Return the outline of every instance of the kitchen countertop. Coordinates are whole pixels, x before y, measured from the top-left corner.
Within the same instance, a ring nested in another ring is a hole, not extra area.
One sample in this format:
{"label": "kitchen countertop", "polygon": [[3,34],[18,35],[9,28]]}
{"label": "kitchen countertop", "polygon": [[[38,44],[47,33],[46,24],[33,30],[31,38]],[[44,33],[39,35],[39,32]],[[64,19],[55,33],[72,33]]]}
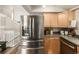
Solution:
{"label": "kitchen countertop", "polygon": [[60,37],[60,35],[45,35],[45,37],[51,37],[49,38],[56,37]]}
{"label": "kitchen countertop", "polygon": [[70,36],[62,35],[45,35],[45,37],[51,37],[49,38],[56,37],[61,37],[65,39],[66,40],[67,40],[72,43],[78,46],[79,46],[79,38],[74,37]]}
{"label": "kitchen countertop", "polygon": [[67,40],[72,43],[78,46],[79,46],[79,38],[71,37],[72,36],[67,36],[61,35],[61,37],[65,39],[66,40]]}

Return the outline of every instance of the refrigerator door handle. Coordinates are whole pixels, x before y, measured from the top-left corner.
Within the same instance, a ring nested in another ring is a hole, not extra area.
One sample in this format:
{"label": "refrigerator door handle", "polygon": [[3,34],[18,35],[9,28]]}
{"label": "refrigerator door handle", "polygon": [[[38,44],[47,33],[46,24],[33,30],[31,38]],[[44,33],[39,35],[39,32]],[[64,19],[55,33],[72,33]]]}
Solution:
{"label": "refrigerator door handle", "polygon": [[35,34],[34,27],[34,17],[32,17],[32,23],[33,21],[32,26],[32,31],[33,29],[32,34],[34,38],[34,32]]}
{"label": "refrigerator door handle", "polygon": [[31,25],[32,21],[31,23],[32,18],[30,17],[28,21],[30,22],[28,22],[29,24],[29,28],[30,38],[31,36],[32,32],[31,34],[32,31],[31,30]]}

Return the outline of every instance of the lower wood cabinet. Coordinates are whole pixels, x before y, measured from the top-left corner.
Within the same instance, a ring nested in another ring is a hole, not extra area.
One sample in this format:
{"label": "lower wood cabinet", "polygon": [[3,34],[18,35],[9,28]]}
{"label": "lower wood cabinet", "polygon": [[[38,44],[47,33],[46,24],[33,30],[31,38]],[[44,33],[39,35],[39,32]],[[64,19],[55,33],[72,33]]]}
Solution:
{"label": "lower wood cabinet", "polygon": [[44,39],[44,53],[47,54],[79,54],[79,46],[78,46],[71,42],[63,38],[56,36],[45,36]]}
{"label": "lower wood cabinet", "polygon": [[60,52],[60,38],[58,37],[45,37],[44,40],[44,52],[47,54],[59,54]]}
{"label": "lower wood cabinet", "polygon": [[79,54],[79,45],[77,48],[77,54]]}
{"label": "lower wood cabinet", "polygon": [[44,53],[46,53],[47,54],[49,49],[49,45],[51,44],[49,44],[50,40],[49,37],[44,37]]}

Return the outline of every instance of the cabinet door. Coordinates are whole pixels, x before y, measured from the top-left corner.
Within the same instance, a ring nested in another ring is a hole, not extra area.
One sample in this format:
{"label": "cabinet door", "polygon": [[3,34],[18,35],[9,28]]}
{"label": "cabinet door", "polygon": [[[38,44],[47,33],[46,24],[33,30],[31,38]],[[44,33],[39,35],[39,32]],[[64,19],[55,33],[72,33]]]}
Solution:
{"label": "cabinet door", "polygon": [[64,14],[60,13],[58,15],[58,23],[59,27],[62,27],[63,25],[62,21],[63,23],[63,15]]}
{"label": "cabinet door", "polygon": [[51,54],[59,54],[60,52],[60,40],[59,39],[51,38],[50,41],[50,45],[48,53]]}
{"label": "cabinet door", "polygon": [[68,27],[68,23],[69,25],[68,20],[68,15],[69,17],[68,11],[65,11],[63,15],[63,26]]}
{"label": "cabinet door", "polygon": [[46,37],[44,39],[44,53],[48,54],[46,53],[48,53],[49,45],[49,41],[50,39]]}
{"label": "cabinet door", "polygon": [[50,21],[51,25],[49,26],[53,27],[57,27],[58,15],[55,13],[51,13],[51,20]]}
{"label": "cabinet door", "polygon": [[68,25],[68,20],[67,13],[59,13],[58,16],[58,26],[61,27],[67,27]]}
{"label": "cabinet door", "polygon": [[77,47],[77,54],[79,54],[79,47]]}
{"label": "cabinet door", "polygon": [[48,54],[53,54],[54,52],[54,48],[55,48],[54,44],[56,43],[54,39],[55,38],[50,38],[49,49],[48,50]]}
{"label": "cabinet door", "polygon": [[48,13],[44,13],[44,27],[50,27],[50,21],[51,17],[49,16],[52,14]]}
{"label": "cabinet door", "polygon": [[48,37],[46,38],[45,36],[44,41],[44,52],[48,54],[59,54],[60,52],[60,39],[58,38],[52,38]]}

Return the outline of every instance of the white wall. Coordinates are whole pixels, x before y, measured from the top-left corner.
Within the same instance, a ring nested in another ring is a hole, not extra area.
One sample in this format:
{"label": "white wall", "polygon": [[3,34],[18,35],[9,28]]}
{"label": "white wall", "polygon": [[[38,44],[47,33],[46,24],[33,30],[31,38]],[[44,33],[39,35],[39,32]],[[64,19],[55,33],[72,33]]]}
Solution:
{"label": "white wall", "polygon": [[[7,44],[8,47],[12,47],[15,46],[16,44],[19,43],[21,38],[20,37],[21,37],[20,32],[21,32],[21,23],[18,23],[18,21],[21,21],[21,17],[20,17],[22,15],[26,16],[30,14],[23,7],[19,5],[12,6],[12,5],[0,5],[0,14],[1,14],[0,16],[0,19],[1,21],[0,22],[2,22],[2,23],[0,23],[0,33],[2,34],[0,35],[0,40],[3,41],[4,38],[4,42],[6,40],[6,41],[9,41]],[[3,14],[4,15],[6,16],[6,20],[5,21],[2,21],[3,19],[1,19],[2,16],[1,15]],[[3,22],[6,22],[6,25],[3,25],[3,26],[1,25]],[[2,27],[4,27],[3,29]],[[3,36],[1,36],[3,34]],[[14,35],[14,36],[11,36]],[[8,38],[11,37],[11,38]],[[5,29],[7,29],[5,30]],[[5,35],[5,34],[7,34]],[[6,35],[8,35],[6,36]],[[1,39],[1,38],[3,38]],[[27,18],[26,19],[27,19]],[[13,33],[12,33],[13,32]],[[10,39],[10,40],[9,40]]]}
{"label": "white wall", "polygon": [[79,9],[75,11],[75,18],[77,22],[77,27],[75,31],[77,32],[75,33],[79,35]]}
{"label": "white wall", "polygon": [[[27,20],[27,16],[30,14],[20,5],[16,5],[14,6],[13,7],[13,16],[14,14],[13,19],[14,21],[19,24],[19,27],[17,27],[17,31],[18,29],[21,37],[22,29],[21,30],[22,26],[21,19],[22,21],[21,16],[26,16],[24,17],[26,21]],[[17,43],[18,41],[18,39],[14,41]],[[16,25],[15,26],[16,28]],[[21,38],[20,37],[20,39],[21,39]]]}
{"label": "white wall", "polygon": [[18,21],[22,21],[21,20],[20,16],[22,15],[26,16],[30,14],[22,7],[23,6],[17,5],[12,7],[14,7],[14,20]]}
{"label": "white wall", "polygon": [[16,21],[17,22],[21,22],[19,23],[20,25],[20,33],[22,34],[21,30],[22,31],[21,27],[22,29],[22,26],[21,19],[22,21],[21,16],[24,16],[24,23],[25,21],[24,25],[26,28],[27,24],[27,18],[28,20],[27,16],[29,15],[29,12],[22,7],[24,6],[19,5],[15,5],[14,7],[13,5],[14,11],[13,15],[14,13],[14,19],[12,19]]}
{"label": "white wall", "polygon": [[21,16],[26,16],[23,18],[26,18],[25,20],[27,20],[27,15],[28,17],[29,13],[30,12],[27,12],[21,5],[17,5],[13,6],[14,11],[13,9],[14,14],[13,12],[14,17],[13,15],[14,19],[12,19],[16,21],[17,22],[21,22],[19,23],[21,27],[22,24],[21,23],[22,18],[21,20]]}
{"label": "white wall", "polygon": [[0,13],[4,14],[9,17],[11,17],[12,9],[13,8],[9,5],[0,5]]}

